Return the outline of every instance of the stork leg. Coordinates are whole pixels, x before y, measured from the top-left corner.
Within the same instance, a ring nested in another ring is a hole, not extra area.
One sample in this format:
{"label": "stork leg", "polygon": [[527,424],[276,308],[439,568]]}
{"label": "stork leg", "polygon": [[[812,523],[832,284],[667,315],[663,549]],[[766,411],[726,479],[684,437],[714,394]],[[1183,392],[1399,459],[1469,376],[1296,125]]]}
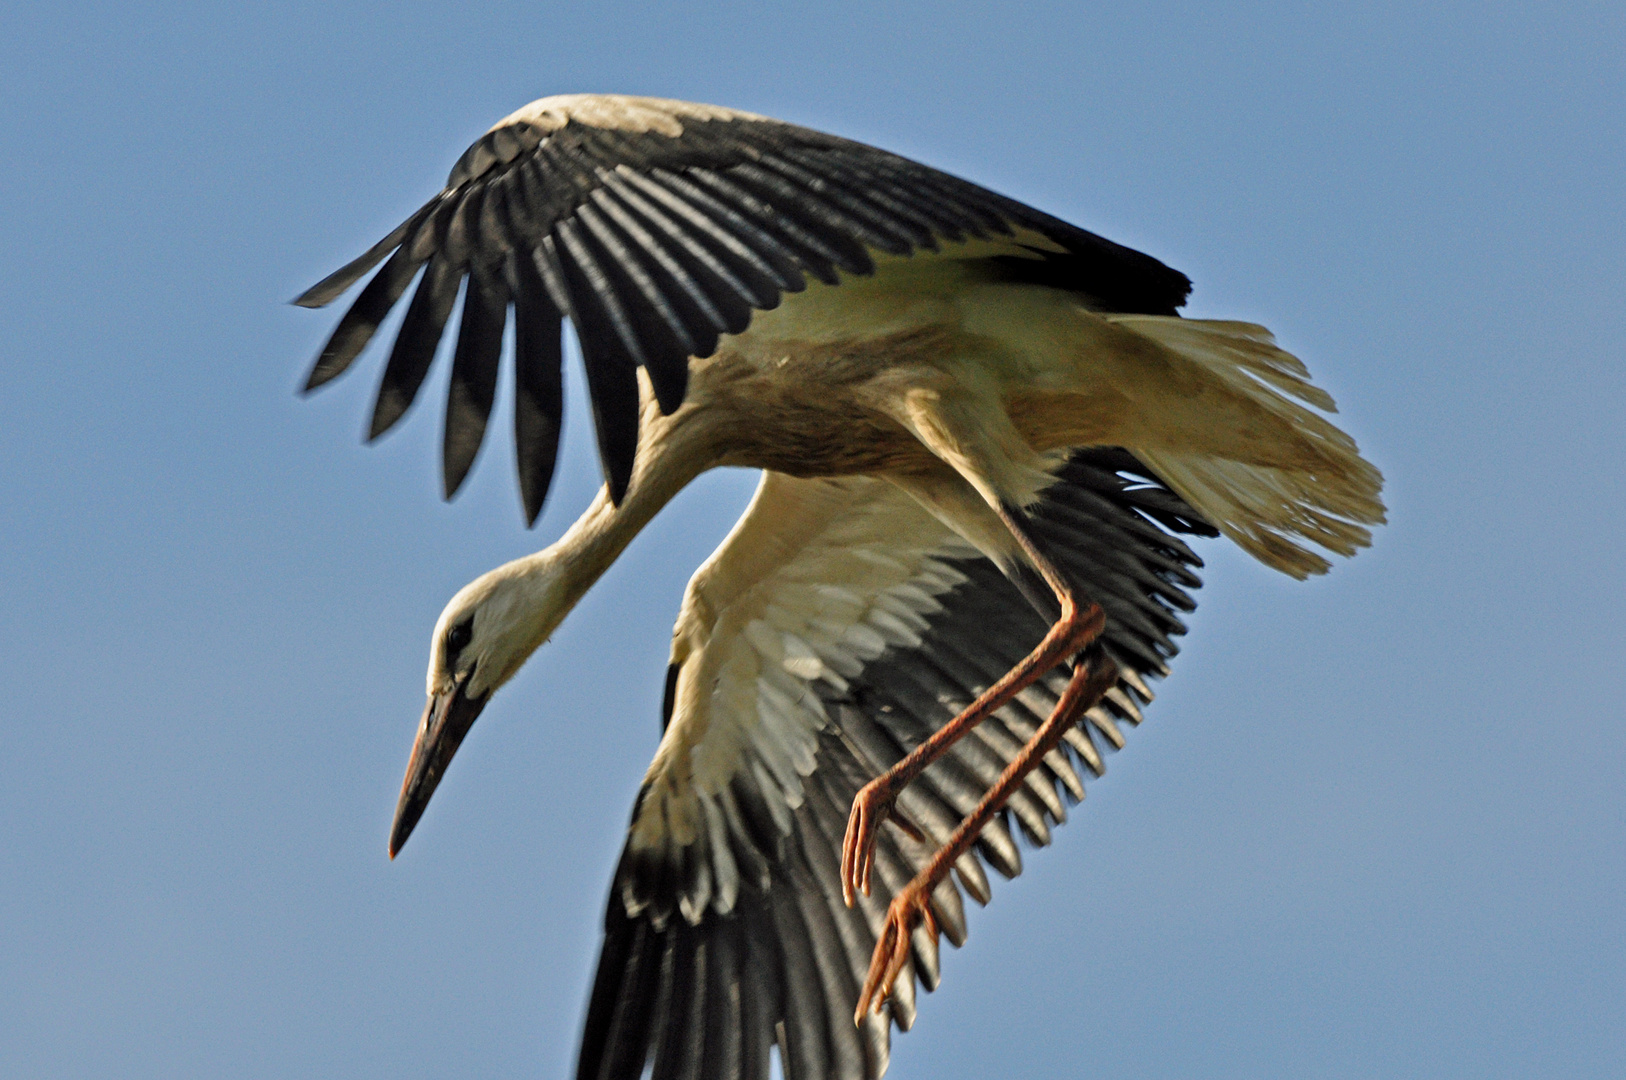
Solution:
{"label": "stork leg", "polygon": [[1009,797],[1043,758],[1061,742],[1067,730],[1117,683],[1118,669],[1111,659],[1098,654],[1086,661],[1081,659],[1054,710],[969,816],[964,820],[925,868],[892,899],[857,1005],[854,1022],[861,1025],[867,1013],[878,1009],[890,995],[895,981],[909,957],[911,933],[916,925],[924,925],[935,941],[937,930],[930,908],[931,896],[955,864],[975,843],[983,827],[1001,810]]}
{"label": "stork leg", "polygon": [[852,907],[857,890],[870,895],[875,845],[880,825],[891,817],[896,800],[907,784],[984,719],[1059,664],[1082,651],[1103,629],[1105,616],[1098,604],[1081,602],[1054,564],[1018,520],[1017,512],[1001,506],[997,511],[1036,569],[1059,600],[1062,614],[1036,648],[957,716],[891,768],[859,790],[853,801],[842,850],[841,877],[845,903]]}

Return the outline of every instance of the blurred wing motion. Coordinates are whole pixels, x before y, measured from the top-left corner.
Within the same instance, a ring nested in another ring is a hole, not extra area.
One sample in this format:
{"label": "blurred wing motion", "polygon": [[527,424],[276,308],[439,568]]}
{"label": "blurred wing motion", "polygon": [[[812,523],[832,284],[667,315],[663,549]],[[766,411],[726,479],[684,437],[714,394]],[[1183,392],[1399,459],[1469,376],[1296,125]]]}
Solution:
{"label": "blurred wing motion", "polygon": [[[853,1026],[855,1003],[888,902],[921,869],[1051,710],[1068,676],[1054,671],[963,739],[904,792],[898,807],[919,838],[894,825],[881,834],[874,895],[844,907],[837,864],[854,791],[941,727],[1034,646],[1049,625],[998,568],[894,485],[878,479],[799,480],[769,472],[741,522],[691,582],[674,635],[665,735],[639,795],[606,915],[606,938],[585,1026],[579,1074],[583,1080],[639,1077],[652,1060],[655,1077],[766,1078],[773,1044],[778,1043],[785,1077],[880,1076],[888,1059],[891,1021],[906,1030],[914,1019],[916,981],[930,990],[938,983],[937,943],[921,929],[914,933],[911,962],[884,1012]],[[1120,664],[1122,680],[1030,777],[1007,806],[1022,833],[1040,847],[1084,791],[1082,775],[1103,773],[1102,751],[1123,746],[1120,722],[1138,723],[1148,676],[1164,675],[1201,562],[1174,533],[1214,534],[1214,530],[1124,450],[1075,451],[1029,517],[1074,582],[1108,612],[1103,646]],[[934,895],[935,919],[953,945],[966,939],[962,889],[982,904],[991,896],[982,861],[1007,878],[1020,873],[1021,855],[1006,820],[996,819]]]}
{"label": "blurred wing motion", "polygon": [[460,487],[482,443],[494,398],[508,308],[515,312],[515,448],[526,520],[534,522],[551,482],[562,416],[560,319],[570,318],[582,348],[600,452],[612,500],[619,504],[632,472],[639,420],[636,366],[646,367],[662,411],[670,413],[685,400],[689,359],[711,356],[723,335],[745,333],[755,311],[774,308],[813,279],[829,284],[874,271],[872,251],[900,255],[938,252],[940,241],[1000,240],[995,262],[1013,279],[1064,288],[1104,311],[1172,315],[1190,290],[1187,277],[1155,260],[973,184],[879,149],[752,114],[673,101],[602,95],[569,95],[539,100],[503,120],[462,155],[442,191],[374,247],[297,298],[303,307],[325,306],[382,263],[337,326],[308,376],[307,391],[345,372],[418,276],[378,390],[369,439],[388,431],[410,407],[423,384],[461,290],[463,302],[445,414],[442,481],[448,498]]}

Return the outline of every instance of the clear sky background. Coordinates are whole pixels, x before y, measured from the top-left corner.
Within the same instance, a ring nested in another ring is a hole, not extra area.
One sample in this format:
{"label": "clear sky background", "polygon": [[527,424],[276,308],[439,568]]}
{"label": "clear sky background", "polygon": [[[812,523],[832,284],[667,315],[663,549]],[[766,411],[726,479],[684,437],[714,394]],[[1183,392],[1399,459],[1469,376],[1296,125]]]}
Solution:
{"label": "clear sky background", "polygon": [[0,476],[0,674],[0,1074],[10,1078],[568,1076],[610,876],[636,785],[655,746],[668,633],[685,580],[743,507],[755,477],[713,473],[666,511],[481,719],[401,859],[386,861],[385,838],[422,698],[428,634],[445,600],[468,578],[557,537],[598,484],[575,370],[562,469],[539,527],[522,528],[505,417],[458,501],[437,500],[441,370],[404,426],[370,450],[358,443],[381,356],[309,401],[293,393],[337,314],[293,309],[287,299],[375,241],[436,191],[461,150],[500,116],[546,93],[619,91],[725,103],[867,140],[966,176],[1166,260],[1197,282],[1189,314],[1265,322],[1340,401],[1342,422],[1387,476],[1391,520],[1370,551],[1310,584],[1283,579],[1215,541],[1186,648],[1143,726],[1021,880],[1001,885],[893,1055],[894,1077],[1604,1077],[1626,1072],[1626,574],[1620,554],[1626,526],[1626,16],[1620,3],[604,5],[326,3],[11,6],[0,24]]}

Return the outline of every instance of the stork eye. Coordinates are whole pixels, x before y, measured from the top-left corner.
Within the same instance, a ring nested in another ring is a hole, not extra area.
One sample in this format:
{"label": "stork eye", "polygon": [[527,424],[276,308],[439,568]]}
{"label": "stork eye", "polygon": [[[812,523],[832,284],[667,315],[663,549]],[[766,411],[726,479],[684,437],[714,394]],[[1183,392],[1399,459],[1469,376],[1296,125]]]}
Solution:
{"label": "stork eye", "polygon": [[472,637],[472,620],[467,620],[454,626],[448,631],[446,639],[446,646],[449,656],[454,657],[468,644]]}

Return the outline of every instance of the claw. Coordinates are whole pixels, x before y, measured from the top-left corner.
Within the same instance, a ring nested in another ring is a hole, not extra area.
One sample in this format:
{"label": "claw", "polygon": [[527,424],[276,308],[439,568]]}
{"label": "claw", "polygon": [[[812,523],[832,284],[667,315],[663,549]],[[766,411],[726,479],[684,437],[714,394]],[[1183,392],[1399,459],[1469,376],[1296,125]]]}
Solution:
{"label": "claw", "polygon": [[912,932],[917,923],[924,926],[935,942],[939,931],[929,905],[929,889],[925,888],[921,879],[917,878],[895,897],[888,909],[885,925],[877,942],[854,1016],[855,1025],[862,1025],[866,1015],[879,1012],[892,993],[896,980],[909,958]]}

